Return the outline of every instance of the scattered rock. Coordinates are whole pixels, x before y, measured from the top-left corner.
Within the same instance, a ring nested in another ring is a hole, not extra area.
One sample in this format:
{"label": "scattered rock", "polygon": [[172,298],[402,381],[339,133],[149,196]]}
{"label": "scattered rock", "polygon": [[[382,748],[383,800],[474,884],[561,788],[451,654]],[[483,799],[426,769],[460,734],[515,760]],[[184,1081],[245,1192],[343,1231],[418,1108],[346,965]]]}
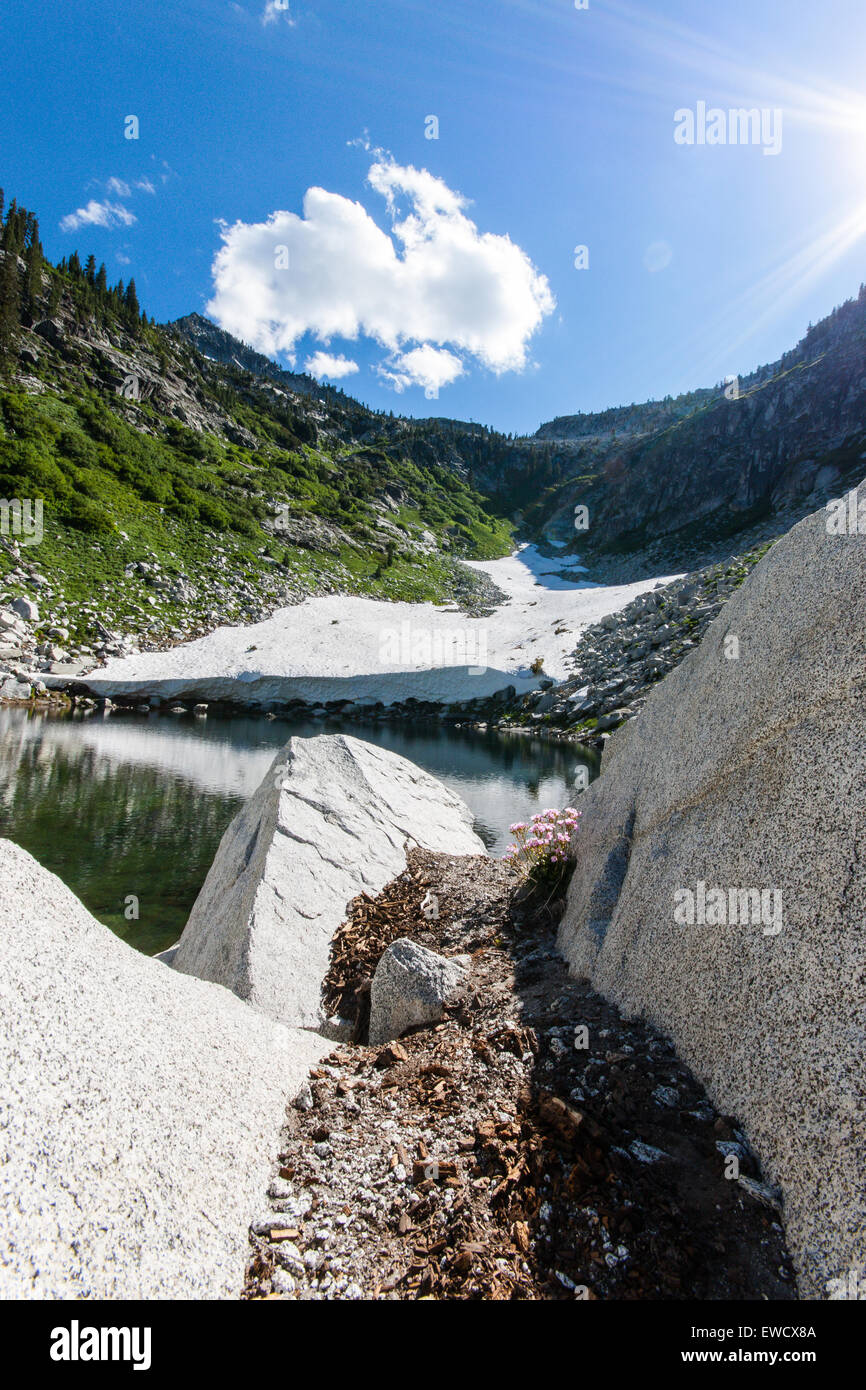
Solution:
{"label": "scattered rock", "polygon": [[467,984],[472,957],[464,956],[447,959],[404,937],[391,945],[383,955],[374,975],[371,992],[370,1043],[375,1046],[401,1036],[408,1028],[437,1022],[441,1019],[444,1006],[453,1000]]}
{"label": "scattered rock", "polygon": [[31,696],[31,688],[30,684],[19,680],[13,676],[4,679],[0,685],[0,698],[11,700],[29,700]]}
{"label": "scattered rock", "polygon": [[[315,1109],[291,1113],[278,1157],[285,1184],[271,1220],[253,1225],[246,1297],[272,1296],[283,1240],[295,1247],[290,1262],[296,1300],[404,1299],[501,1300],[793,1298],[794,1287],[777,1213],[726,1178],[716,1139],[740,1135],[714,1108],[663,1037],[639,1019],[625,1019],[584,982],[571,981],[553,943],[554,920],[517,901],[515,872],[504,862],[413,851],[403,872],[373,900],[359,897],[332,950],[331,986],[366,975],[373,942],[382,954],[412,933],[429,954],[472,952],[472,985],[436,1026],[419,1028],[384,1046],[342,1044],[310,1073]],[[659,1104],[655,1093],[664,1086],[678,1091],[685,1110]],[[418,908],[429,892],[438,900],[438,916],[426,918]],[[554,1048],[554,1042],[573,1041],[579,1029],[591,1046]],[[742,1166],[758,1182],[758,1167],[749,1153]]]}
{"label": "scattered rock", "polygon": [[17,596],[10,605],[13,612],[30,624],[39,622],[39,608],[35,601],[23,596]]}

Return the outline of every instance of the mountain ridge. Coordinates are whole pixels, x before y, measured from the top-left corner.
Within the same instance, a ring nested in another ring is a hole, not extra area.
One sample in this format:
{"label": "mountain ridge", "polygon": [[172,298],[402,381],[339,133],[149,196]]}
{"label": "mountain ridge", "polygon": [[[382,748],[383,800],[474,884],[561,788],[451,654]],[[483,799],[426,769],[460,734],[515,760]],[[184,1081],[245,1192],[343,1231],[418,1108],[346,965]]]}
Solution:
{"label": "mountain ridge", "polygon": [[[407,600],[454,601],[482,610],[497,597],[461,559],[495,559],[513,547],[515,535],[581,561],[595,578],[621,581],[700,567],[768,540],[855,480],[866,448],[866,290],[832,311],[780,359],[737,381],[654,402],[554,418],[530,436],[514,437],[476,423],[440,417],[412,418],[373,410],[344,391],[283,368],[195,312],[158,326],[140,308],[134,284],[108,286],[105,268],[74,253],[53,267],[42,254],[36,215],[11,203],[0,236],[0,495],[43,501],[47,526],[37,552],[8,530],[0,538],[0,586],[9,601],[39,591],[57,610],[37,634],[50,649],[49,626],[70,631],[68,650],[170,645],[226,622],[253,622],[312,593],[349,593]],[[587,527],[575,530],[576,507],[586,508]]]}

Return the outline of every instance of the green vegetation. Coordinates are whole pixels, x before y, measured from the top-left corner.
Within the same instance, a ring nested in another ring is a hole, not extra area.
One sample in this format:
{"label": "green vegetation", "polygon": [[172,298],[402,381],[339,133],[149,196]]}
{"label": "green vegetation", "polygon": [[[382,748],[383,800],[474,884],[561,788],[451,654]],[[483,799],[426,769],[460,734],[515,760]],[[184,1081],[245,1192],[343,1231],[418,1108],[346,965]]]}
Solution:
{"label": "green vegetation", "polygon": [[[480,497],[440,465],[423,471],[409,460],[391,460],[377,451],[325,453],[306,444],[291,450],[265,444],[254,451],[193,430],[173,419],[165,421],[162,437],[136,429],[104,399],[83,384],[76,393],[29,395],[11,388],[0,393],[0,491],[5,495],[40,497],[59,523],[96,534],[108,534],[127,523],[149,515],[154,526],[162,515],[218,533],[232,532],[262,541],[274,538],[273,519],[284,505],[288,517],[316,516],[342,528],[363,552],[371,541],[372,502],[385,486],[396,482],[417,495],[416,505],[399,506],[393,520],[408,539],[428,528],[439,540],[450,538],[454,552],[482,559],[505,553],[511,530],[504,521],[485,515]],[[385,548],[389,566],[395,561],[396,545],[392,540]],[[145,401],[139,412],[156,423],[156,413]]]}

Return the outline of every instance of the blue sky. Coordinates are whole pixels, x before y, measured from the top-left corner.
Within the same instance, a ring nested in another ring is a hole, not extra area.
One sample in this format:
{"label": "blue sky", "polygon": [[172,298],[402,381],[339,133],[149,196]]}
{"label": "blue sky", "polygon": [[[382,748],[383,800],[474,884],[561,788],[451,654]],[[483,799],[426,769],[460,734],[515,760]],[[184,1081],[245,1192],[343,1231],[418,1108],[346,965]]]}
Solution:
{"label": "blue sky", "polygon": [[[627,4],[609,0],[462,0],[291,1],[289,10],[263,0],[67,0],[60,6],[17,0],[1,17],[0,178],[7,193],[40,213],[42,240],[52,260],[76,248],[106,261],[110,278],[134,276],[144,308],[161,320],[206,307],[231,330],[290,361],[351,372],[339,381],[352,395],[396,413],[456,416],[523,433],[554,416],[687,390],[772,360],[866,278],[866,96],[862,88],[866,9],[859,0],[793,6],[789,0],[664,0]],[[700,129],[699,102],[726,115],[709,143],[676,143],[674,112],[691,111]],[[726,112],[739,107],[766,111],[767,126],[733,134]],[[128,115],[139,117],[139,139],[124,138]],[[574,268],[577,246],[588,247],[588,269]]]}

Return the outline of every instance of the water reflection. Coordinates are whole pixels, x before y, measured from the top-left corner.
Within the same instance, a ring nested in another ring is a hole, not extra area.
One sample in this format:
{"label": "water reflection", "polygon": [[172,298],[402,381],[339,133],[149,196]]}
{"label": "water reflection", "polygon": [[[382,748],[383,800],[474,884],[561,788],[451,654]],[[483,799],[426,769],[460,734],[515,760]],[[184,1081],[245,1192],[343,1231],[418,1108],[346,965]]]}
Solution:
{"label": "water reflection", "polygon": [[[346,731],[413,760],[462,796],[474,813],[477,831],[492,854],[501,854],[509,841],[508,825],[536,810],[575,802],[586,767],[590,778],[597,774],[597,758],[586,750],[528,735],[462,730],[441,727],[230,718],[126,714],[98,715],[45,714],[0,708],[0,835],[18,842],[73,889],[93,914],[138,948],[152,954],[178,938],[229,820],[261,781],[275,755],[290,736]],[[138,918],[130,917],[132,895],[138,900]]]}

